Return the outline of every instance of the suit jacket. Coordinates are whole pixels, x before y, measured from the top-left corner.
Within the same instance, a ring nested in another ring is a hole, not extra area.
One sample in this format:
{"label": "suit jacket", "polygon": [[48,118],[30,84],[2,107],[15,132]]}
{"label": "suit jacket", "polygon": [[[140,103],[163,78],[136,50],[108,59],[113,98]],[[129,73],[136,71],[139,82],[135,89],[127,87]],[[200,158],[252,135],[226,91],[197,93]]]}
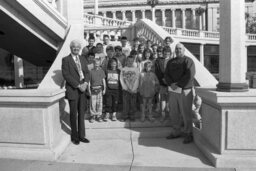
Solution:
{"label": "suit jacket", "polygon": [[[70,100],[73,100],[77,98],[80,94],[84,94],[86,92],[82,92],[78,89],[78,85],[82,83],[80,80],[78,69],[74,60],[71,54],[62,59],[62,73],[64,78],[66,82],[66,98]],[[89,72],[86,60],[82,57],[79,54],[80,63],[81,61],[81,66],[84,76],[84,81],[88,83],[89,81]]]}

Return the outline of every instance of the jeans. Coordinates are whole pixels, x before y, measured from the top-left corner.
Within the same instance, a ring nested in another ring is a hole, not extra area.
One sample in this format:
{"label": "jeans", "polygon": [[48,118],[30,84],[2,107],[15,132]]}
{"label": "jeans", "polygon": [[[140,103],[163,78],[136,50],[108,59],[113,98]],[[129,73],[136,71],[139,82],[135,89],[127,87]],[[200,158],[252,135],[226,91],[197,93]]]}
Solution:
{"label": "jeans", "polygon": [[123,90],[123,117],[126,118],[124,117],[129,117],[134,118],[135,113],[136,111],[136,107],[137,93],[131,93],[127,91]]}

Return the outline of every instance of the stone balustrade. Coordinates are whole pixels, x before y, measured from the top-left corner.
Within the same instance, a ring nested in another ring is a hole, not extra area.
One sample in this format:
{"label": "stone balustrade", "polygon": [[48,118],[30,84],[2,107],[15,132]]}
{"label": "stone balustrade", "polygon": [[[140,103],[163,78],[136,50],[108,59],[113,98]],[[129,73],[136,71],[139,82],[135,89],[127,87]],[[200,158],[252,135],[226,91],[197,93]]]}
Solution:
{"label": "stone balustrade", "polygon": [[88,13],[84,14],[84,21],[85,25],[102,26],[128,26],[133,22],[120,20],[119,19],[115,19],[104,17],[98,15],[86,14]]}
{"label": "stone balustrade", "polygon": [[103,41],[103,37],[104,35],[108,35],[113,43],[113,41],[116,42],[122,37],[120,36],[126,36],[130,42],[133,38],[134,37],[132,33],[133,33],[132,27],[128,26],[110,26],[102,28],[103,27],[86,27],[85,25],[84,32],[84,39],[88,41],[89,36],[92,35],[95,37],[96,42],[101,42]]}
{"label": "stone balustrade", "polygon": [[[198,43],[205,42],[203,43],[219,44],[219,32],[215,32],[199,30],[193,30],[177,28],[167,27],[161,27],[176,38],[180,38],[182,41],[183,42]],[[256,34],[246,34],[246,42],[248,46],[251,45],[256,45]]]}

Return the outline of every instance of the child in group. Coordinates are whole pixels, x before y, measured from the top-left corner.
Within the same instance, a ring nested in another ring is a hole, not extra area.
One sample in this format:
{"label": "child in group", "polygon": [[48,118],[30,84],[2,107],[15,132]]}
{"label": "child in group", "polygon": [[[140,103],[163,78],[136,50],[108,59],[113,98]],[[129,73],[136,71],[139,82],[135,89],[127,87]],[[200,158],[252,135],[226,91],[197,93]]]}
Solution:
{"label": "child in group", "polygon": [[105,109],[106,113],[104,118],[102,119],[105,121],[107,121],[111,112],[111,119],[112,121],[116,121],[117,120],[116,115],[118,107],[119,98],[120,92],[120,71],[117,67],[118,62],[116,58],[111,58],[113,59],[110,59],[108,68],[106,74],[106,96]]}
{"label": "child in group", "polygon": [[155,120],[152,115],[152,102],[154,97],[156,93],[159,89],[159,82],[154,72],[152,72],[152,67],[153,65],[151,61],[149,60],[148,60],[144,63],[144,67],[143,71],[140,76],[140,80],[139,91],[142,98],[143,104],[142,102],[141,121],[144,122],[145,120],[146,111],[148,114],[147,118],[148,116],[149,121],[153,121]]}
{"label": "child in group", "polygon": [[86,59],[87,63],[88,70],[91,71],[92,70],[94,66],[95,54],[91,52],[90,52],[87,57]]}
{"label": "child in group", "polygon": [[153,51],[152,48],[152,41],[151,40],[147,40],[146,43],[146,47],[144,48],[149,49],[152,51]]}
{"label": "child in group", "polygon": [[90,72],[90,76],[89,80],[88,89],[90,96],[90,112],[91,116],[89,121],[92,123],[95,119],[96,120],[99,122],[103,121],[102,120],[102,116],[103,96],[104,95],[106,90],[105,75],[104,71],[101,69],[100,64],[100,59],[95,59],[94,62],[94,67]]}
{"label": "child in group", "polygon": [[140,42],[140,39],[137,37],[133,39],[133,43],[132,50],[138,51],[139,46]]}
{"label": "child in group", "polygon": [[94,46],[95,40],[96,39],[92,36],[90,36],[88,41],[88,45],[86,46],[82,49],[82,53],[81,56],[86,57],[84,58],[88,57],[88,54],[91,53],[95,53],[95,48],[97,47]]}
{"label": "child in group", "polygon": [[123,36],[121,38],[121,42],[122,52],[126,57],[130,55],[131,49],[130,45],[128,43],[127,37]]}
{"label": "child in group", "polygon": [[125,64],[126,57],[122,52],[122,47],[120,46],[115,46],[114,50],[115,48],[115,56],[114,56],[117,60],[118,58],[118,60],[122,65],[123,68]]}
{"label": "child in group", "polygon": [[[108,46],[106,49],[107,56],[105,57],[103,61],[101,66],[102,66],[103,71],[106,72],[107,70],[107,68],[109,64],[108,64],[110,59],[114,57],[115,53],[114,48],[113,46]],[[118,69],[121,69],[122,67],[122,65],[120,61],[118,59]]]}
{"label": "child in group", "polygon": [[156,60],[158,56],[157,55],[157,51],[158,45],[157,44],[153,44],[151,47],[153,55],[152,53],[152,55],[154,60]]}
{"label": "child in group", "polygon": [[[152,61],[153,56],[152,58],[152,53],[150,49],[145,49],[143,53],[142,62],[140,63],[140,67],[139,68],[141,73],[144,69],[144,64],[149,61]],[[154,67],[152,65],[153,69],[152,67],[152,71],[154,71]]]}
{"label": "child in group", "polygon": [[162,47],[158,47],[157,51],[158,57],[155,62],[155,73],[159,81],[160,85],[160,89],[159,94],[160,94],[159,98],[160,106],[161,117],[160,121],[162,122],[165,120],[165,116],[167,111],[167,107],[168,93],[168,88],[166,82],[164,78],[164,74],[167,63],[170,59],[171,54],[171,50],[169,46],[168,48],[167,46],[163,48]]}
{"label": "child in group", "polygon": [[145,44],[143,43],[141,43],[138,48],[138,52],[137,61],[140,62],[141,62],[143,57],[143,53],[145,49]]}
{"label": "child in group", "polygon": [[103,51],[103,44],[102,43],[98,43],[96,44],[95,53],[95,58],[99,58],[101,61],[101,65],[104,59],[105,59],[105,55]]}
{"label": "child in group", "polygon": [[134,62],[134,58],[132,56],[128,56],[126,62],[127,67],[126,65],[124,68],[122,68],[120,76],[120,81],[122,86],[123,92],[122,91],[123,99],[123,119],[125,120],[130,119],[131,121],[135,121],[135,117],[134,115],[136,111],[136,107],[137,89],[138,91],[140,73],[138,68],[133,66]]}

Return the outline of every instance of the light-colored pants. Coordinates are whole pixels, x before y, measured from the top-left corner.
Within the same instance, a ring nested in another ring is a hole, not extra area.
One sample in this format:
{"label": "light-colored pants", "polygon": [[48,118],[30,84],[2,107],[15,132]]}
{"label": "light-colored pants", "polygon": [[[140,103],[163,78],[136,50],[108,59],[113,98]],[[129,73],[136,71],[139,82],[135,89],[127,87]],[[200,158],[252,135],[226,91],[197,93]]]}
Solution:
{"label": "light-colored pants", "polygon": [[172,92],[169,92],[169,105],[171,121],[172,126],[177,132],[181,132],[181,128],[183,123],[184,123],[184,132],[187,133],[191,133],[192,131],[192,102],[193,100],[192,89],[186,89],[188,90],[183,90],[181,94]]}
{"label": "light-colored pants", "polygon": [[102,115],[103,101],[102,91],[97,94],[92,94],[90,98],[90,112],[91,116],[97,116],[95,115],[99,116]]}

